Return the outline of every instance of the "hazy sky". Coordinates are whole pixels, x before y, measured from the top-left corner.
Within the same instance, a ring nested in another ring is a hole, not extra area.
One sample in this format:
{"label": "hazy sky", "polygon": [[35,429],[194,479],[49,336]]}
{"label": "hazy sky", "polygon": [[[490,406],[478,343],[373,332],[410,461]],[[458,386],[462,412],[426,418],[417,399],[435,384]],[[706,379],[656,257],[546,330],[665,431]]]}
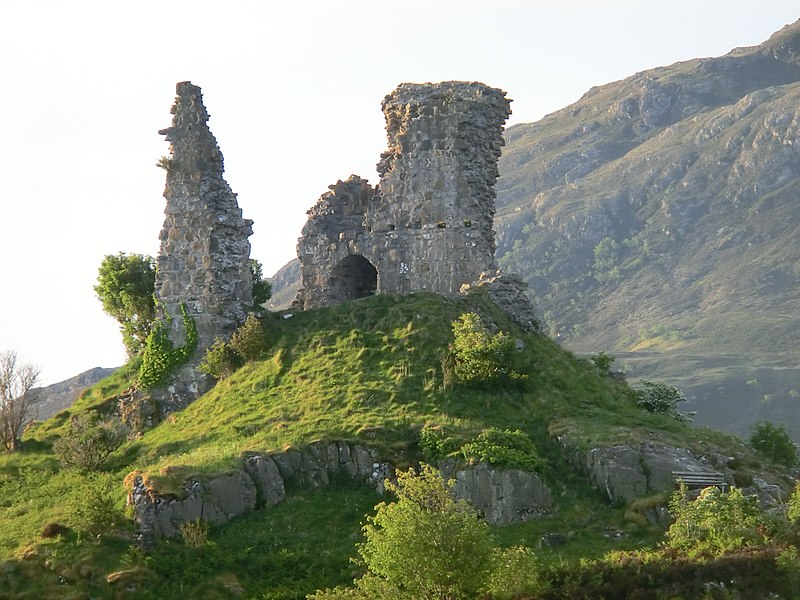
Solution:
{"label": "hazy sky", "polygon": [[44,383],[53,383],[95,366],[117,366],[125,360],[117,324],[103,312],[92,290],[103,255],[121,251],[156,254],[163,215],[164,172],[154,164],[169,149],[157,131],[169,124],[176,81],[190,80],[202,87],[212,130],[225,157],[226,179],[238,196],[245,217],[255,220],[252,251],[269,275],[295,256],[295,246],[308,209],[331,183],[355,173],[376,181],[375,164],[385,146],[381,99],[402,81],[476,80],[506,90],[513,101],[511,123],[531,122],[578,99],[587,89],[649,68],[695,57],[720,55],[737,46],[755,45],[800,16],[797,0],[672,0],[668,2],[581,0],[524,1],[502,0],[338,0],[247,1],[161,0],[140,2],[0,0],[0,107],[2,116],[0,218],[0,350],[15,349],[23,359],[41,366]]}

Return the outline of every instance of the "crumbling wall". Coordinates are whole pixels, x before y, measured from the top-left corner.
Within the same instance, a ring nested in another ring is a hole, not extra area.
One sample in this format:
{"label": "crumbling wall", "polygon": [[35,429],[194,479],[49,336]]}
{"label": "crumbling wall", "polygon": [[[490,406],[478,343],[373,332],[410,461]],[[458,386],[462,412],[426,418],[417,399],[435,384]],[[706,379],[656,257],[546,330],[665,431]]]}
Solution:
{"label": "crumbling wall", "polygon": [[182,305],[197,328],[197,347],[189,361],[173,373],[169,385],[151,392],[162,411],[168,412],[184,406],[206,391],[212,383],[207,376],[197,371],[196,367],[204,352],[217,337],[227,338],[245,318],[252,305],[252,282],[249,264],[250,245],[248,239],[252,232],[252,221],[243,218],[235,196],[223,177],[223,156],[207,124],[209,116],[203,104],[200,88],[189,82],[177,83],[177,96],[172,109],[172,126],[158,132],[170,142],[170,155],[161,161],[166,170],[165,219],[160,236],[155,292],[160,322],[168,328],[170,341],[177,347],[187,343],[182,313]]}
{"label": "crumbling wall", "polygon": [[503,143],[502,130],[511,108],[504,92],[480,83],[448,82],[436,84],[402,84],[384,99],[382,106],[386,121],[388,148],[377,165],[381,178],[377,189],[355,176],[332,187],[309,212],[309,219],[297,246],[302,269],[303,288],[298,301],[305,308],[328,305],[372,293],[405,293],[424,290],[439,293],[457,293],[461,285],[477,280],[483,271],[496,271],[493,223],[497,163]]}

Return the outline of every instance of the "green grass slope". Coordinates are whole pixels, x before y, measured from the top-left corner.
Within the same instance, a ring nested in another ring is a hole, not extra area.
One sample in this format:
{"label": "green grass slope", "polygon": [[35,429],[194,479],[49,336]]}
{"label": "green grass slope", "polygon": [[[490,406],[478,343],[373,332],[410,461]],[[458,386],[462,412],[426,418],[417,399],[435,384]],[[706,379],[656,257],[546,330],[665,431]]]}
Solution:
{"label": "green grass slope", "polygon": [[[301,598],[318,587],[347,583],[359,572],[350,562],[363,515],[380,499],[373,492],[343,484],[322,491],[292,490],[287,500],[271,509],[252,513],[212,532],[210,545],[194,550],[177,541],[164,541],[147,557],[134,549],[130,521],[124,516],[125,476],[135,470],[147,473],[163,492],[177,491],[187,475],[211,476],[235,468],[243,453],[276,450],[317,440],[353,440],[376,448],[398,466],[412,465],[420,458],[419,431],[425,425],[441,425],[456,439],[468,440],[487,427],[520,429],[530,436],[546,463],[541,474],[558,499],[559,509],[547,518],[497,529],[502,542],[535,545],[542,534],[553,531],[577,532],[569,548],[542,551],[547,560],[556,562],[597,555],[611,548],[634,548],[655,541],[660,531],[625,522],[625,507],[611,507],[569,466],[553,436],[565,433],[582,447],[624,442],[656,435],[662,441],[684,447],[699,446],[710,440],[736,448],[737,442],[636,408],[627,386],[599,373],[590,361],[578,359],[546,337],[521,332],[481,294],[450,300],[429,293],[403,297],[377,296],[330,308],[301,312],[288,319],[273,313],[262,321],[268,337],[262,358],[241,368],[187,408],[172,415],[113,454],[104,472],[91,477],[59,468],[51,444],[65,432],[71,417],[89,410],[112,412],[116,397],[134,380],[138,365],[131,363],[85,393],[70,409],[29,429],[22,453],[0,456],[0,524],[0,597],[20,598],[117,597],[130,588],[141,598],[194,597]],[[452,340],[450,323],[465,311],[477,311],[520,342],[513,367],[528,378],[518,388],[443,388],[440,355]],[[95,489],[108,484],[116,511],[113,525],[98,538],[75,535],[81,508],[91,504]],[[42,539],[42,526],[55,521],[70,528],[62,537]],[[621,539],[608,534],[621,529],[628,531]]]}

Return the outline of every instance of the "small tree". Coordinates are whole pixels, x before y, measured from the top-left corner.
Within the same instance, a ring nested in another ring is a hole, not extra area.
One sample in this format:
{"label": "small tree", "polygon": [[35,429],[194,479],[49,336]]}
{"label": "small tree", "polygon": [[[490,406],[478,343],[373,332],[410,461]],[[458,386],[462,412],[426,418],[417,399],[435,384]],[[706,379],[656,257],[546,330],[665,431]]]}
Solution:
{"label": "small tree", "polygon": [[71,420],[69,431],[60,437],[54,444],[54,449],[63,467],[71,467],[86,471],[97,471],[104,465],[109,455],[121,446],[127,435],[128,429],[117,420],[101,420],[95,412],[77,415]]}
{"label": "small tree", "polygon": [[22,434],[31,417],[32,407],[37,395],[37,391],[34,387],[38,380],[40,372],[38,368],[30,364],[20,364],[16,352],[12,351],[0,352],[0,441],[7,452],[13,452],[20,449]]}
{"label": "small tree", "polygon": [[677,408],[677,403],[686,401],[686,397],[679,388],[662,383],[642,380],[641,387],[636,390],[637,404],[650,412],[665,414],[676,420],[683,422],[691,422],[695,413],[686,413],[680,412]]}
{"label": "small tree", "polygon": [[129,356],[134,356],[142,349],[150,332],[155,315],[154,289],[155,283],[155,260],[148,255],[119,253],[105,256],[100,266],[98,274],[98,282],[94,290],[103,307],[104,311],[118,321],[123,337],[123,342]]}
{"label": "small tree", "polygon": [[692,501],[686,497],[686,489],[685,484],[672,495],[669,505],[670,511],[675,520],[667,532],[668,545],[684,552],[690,557],[705,555],[717,556],[756,544],[761,541],[762,521],[756,498],[744,496],[741,490],[733,487],[725,493],[715,487],[704,488],[696,500]]}
{"label": "small tree", "polygon": [[114,529],[120,515],[115,506],[114,493],[114,479],[108,475],[93,474],[83,478],[80,496],[72,496],[66,507],[68,522],[78,533],[80,537],[98,538],[103,534],[111,533]]}
{"label": "small tree", "polygon": [[770,461],[790,468],[796,465],[798,461],[797,447],[785,429],[782,425],[775,425],[769,422],[759,422],[754,425],[749,441],[752,447],[761,455]]}
{"label": "small tree", "polygon": [[244,323],[231,335],[230,345],[235,352],[246,362],[258,359],[264,351],[265,345],[264,331],[261,323],[255,315],[251,313],[247,317]]}
{"label": "small tree", "polygon": [[262,305],[271,298],[272,292],[272,285],[268,279],[264,277],[261,263],[254,259],[250,259],[250,267],[252,279],[252,287],[253,305],[257,307]]}
{"label": "small tree", "polygon": [[461,383],[480,386],[509,380],[516,375],[511,368],[514,350],[514,345],[508,334],[501,332],[491,335],[478,314],[470,312],[462,314],[452,325],[454,337],[452,352],[455,360],[454,369],[457,380]]}
{"label": "small tree", "polygon": [[389,589],[399,590],[404,598],[435,599],[475,598],[488,582],[491,569],[494,544],[487,525],[478,519],[475,510],[466,502],[456,500],[451,491],[451,483],[443,481],[441,475],[433,467],[423,464],[418,475],[413,469],[406,472],[399,472],[397,485],[387,481],[387,489],[398,496],[397,502],[379,504],[375,515],[369,518],[363,529],[367,541],[358,546],[358,551],[371,575],[386,582]]}

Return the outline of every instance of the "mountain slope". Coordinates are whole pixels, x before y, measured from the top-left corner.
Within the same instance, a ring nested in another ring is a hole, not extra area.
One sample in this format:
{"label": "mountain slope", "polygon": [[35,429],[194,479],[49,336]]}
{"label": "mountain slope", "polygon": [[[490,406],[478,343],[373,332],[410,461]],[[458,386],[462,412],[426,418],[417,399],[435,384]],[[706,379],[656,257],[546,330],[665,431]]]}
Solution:
{"label": "mountain slope", "polygon": [[48,419],[60,411],[72,405],[83,390],[112,374],[117,368],[108,368],[96,367],[65,380],[37,389],[36,401],[33,408],[35,418],[41,420]]}
{"label": "mountain slope", "polygon": [[[639,73],[627,79],[590,90],[580,101],[531,125],[518,125],[509,129],[498,184],[498,252],[503,268],[522,273],[529,281],[535,304],[552,332],[574,350],[621,352],[634,374],[665,378],[684,385],[697,400],[700,420],[744,434],[758,417],[779,419],[800,389],[797,342],[800,338],[800,229],[800,21],[780,31],[759,47],[737,49],[722,58],[697,59]],[[737,408],[738,421],[731,421],[731,404]],[[796,415],[790,424],[800,433]]]}

